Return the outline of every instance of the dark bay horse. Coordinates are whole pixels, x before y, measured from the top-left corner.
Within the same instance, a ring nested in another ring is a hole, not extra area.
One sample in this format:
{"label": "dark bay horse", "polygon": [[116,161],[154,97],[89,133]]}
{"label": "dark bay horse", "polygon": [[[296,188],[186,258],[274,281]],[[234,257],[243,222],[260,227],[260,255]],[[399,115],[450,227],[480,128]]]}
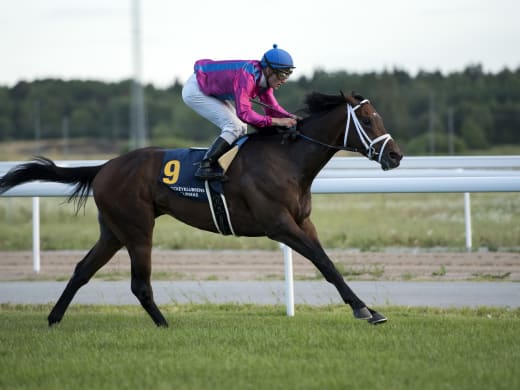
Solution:
{"label": "dark bay horse", "polygon": [[[307,116],[298,123],[297,131],[291,134],[292,140],[287,139],[287,134],[253,134],[227,170],[228,181],[223,184],[235,235],[243,236],[265,236],[287,245],[311,261],[329,282],[333,284],[346,304],[350,305],[356,318],[365,319],[374,324],[387,321],[384,316],[368,307],[348,286],[320,244],[316,230],[310,218],[311,208],[311,184],[318,173],[339,149],[356,151],[379,163],[384,170],[398,167],[402,156],[398,146],[386,131],[382,119],[370,102],[360,96],[328,95],[313,93],[306,97]],[[100,235],[97,242],[77,265],[65,289],[48,317],[49,326],[60,322],[77,291],[124,246],[128,251],[131,262],[131,289],[157,326],[167,326],[167,322],[154,301],[150,278],[151,271],[152,234],[156,217],[167,214],[191,226],[211,232],[217,232],[207,204],[178,196],[158,180],[165,149],[150,147],[132,151],[98,166],[67,168],[57,166],[50,160],[42,158],[15,167],[0,180],[0,193],[22,183],[37,180],[76,184],[75,192],[71,198],[83,205],[91,189],[99,212]]]}

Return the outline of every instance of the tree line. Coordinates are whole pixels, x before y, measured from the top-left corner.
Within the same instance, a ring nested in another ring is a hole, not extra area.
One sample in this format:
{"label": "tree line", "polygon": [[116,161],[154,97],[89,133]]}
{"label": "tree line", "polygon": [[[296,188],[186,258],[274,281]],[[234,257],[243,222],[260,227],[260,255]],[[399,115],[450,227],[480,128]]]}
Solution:
{"label": "tree line", "polygon": [[[357,92],[369,99],[383,117],[387,128],[408,154],[436,154],[461,153],[472,150],[480,150],[499,145],[520,144],[520,68],[513,70],[505,69],[497,73],[486,73],[479,64],[445,75],[439,72],[420,72],[414,76],[400,69],[375,73],[326,72],[317,68],[310,77],[303,76],[289,81],[276,94],[281,105],[293,112],[302,109],[305,96],[312,91],[332,94]],[[61,138],[90,138],[116,140],[129,139],[131,96],[131,80],[109,83],[97,81],[44,79],[29,82],[22,81],[11,87],[0,86],[0,141]],[[150,84],[144,86],[146,113],[146,124],[150,144],[172,147],[209,144],[218,133],[214,126],[190,110],[183,102],[181,96],[182,84],[176,80],[171,86],[161,89]]]}

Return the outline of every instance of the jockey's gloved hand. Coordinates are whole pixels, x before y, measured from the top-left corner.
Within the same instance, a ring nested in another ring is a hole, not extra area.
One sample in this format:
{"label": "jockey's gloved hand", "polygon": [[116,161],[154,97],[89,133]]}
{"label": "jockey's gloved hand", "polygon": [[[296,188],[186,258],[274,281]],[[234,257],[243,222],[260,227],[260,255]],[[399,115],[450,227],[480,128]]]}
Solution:
{"label": "jockey's gloved hand", "polygon": [[278,127],[277,129],[280,134],[282,134],[282,143],[284,143],[286,139],[287,140],[291,141],[295,141],[298,135],[297,125],[286,128]]}

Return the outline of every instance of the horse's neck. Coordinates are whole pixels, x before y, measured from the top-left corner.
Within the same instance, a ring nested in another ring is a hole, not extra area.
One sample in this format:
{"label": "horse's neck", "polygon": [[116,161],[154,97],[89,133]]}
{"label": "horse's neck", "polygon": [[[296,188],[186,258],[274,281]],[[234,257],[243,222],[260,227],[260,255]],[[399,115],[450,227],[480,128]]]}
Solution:
{"label": "horse's neck", "polygon": [[[329,113],[306,124],[302,130],[303,134],[322,143],[330,145],[339,146],[339,141],[342,137],[345,124],[345,115],[343,107],[339,107]],[[308,179],[312,181],[338,150],[331,148],[300,138],[300,142],[296,143],[294,153],[302,170],[303,175]]]}

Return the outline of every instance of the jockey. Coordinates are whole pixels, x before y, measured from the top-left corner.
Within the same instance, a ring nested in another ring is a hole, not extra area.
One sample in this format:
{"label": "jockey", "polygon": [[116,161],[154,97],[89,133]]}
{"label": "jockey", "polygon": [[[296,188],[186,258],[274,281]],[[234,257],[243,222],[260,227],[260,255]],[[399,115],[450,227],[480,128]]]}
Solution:
{"label": "jockey", "polygon": [[[289,113],[281,107],[275,98],[273,92],[286,82],[294,68],[292,57],[285,51],[278,48],[276,44],[265,53],[260,61],[256,60],[233,60],[215,61],[206,59],[198,60],[193,67],[195,71],[185,84],[182,91],[182,96],[185,103],[196,112],[213,123],[221,129],[221,133],[207,151],[195,175],[198,179],[207,180],[223,179],[223,173],[217,167],[217,159],[231,148],[231,144],[239,137],[247,133],[247,123],[260,128],[271,126],[291,127],[295,126],[297,117]],[[251,99],[257,98],[269,108],[264,108],[265,115],[261,115],[252,110]]]}

